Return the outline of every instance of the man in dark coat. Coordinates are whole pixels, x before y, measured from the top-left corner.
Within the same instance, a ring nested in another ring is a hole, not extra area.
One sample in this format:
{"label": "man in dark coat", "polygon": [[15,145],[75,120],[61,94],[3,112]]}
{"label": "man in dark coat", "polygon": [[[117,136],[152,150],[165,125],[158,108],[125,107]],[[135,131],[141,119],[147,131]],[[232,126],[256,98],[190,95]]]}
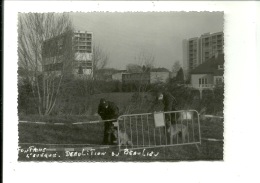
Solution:
{"label": "man in dark coat", "polygon": [[[103,98],[99,100],[101,101],[100,102],[98,108],[98,114],[101,116],[102,120],[106,120],[117,119],[119,115],[119,109],[116,105],[115,103],[108,101]],[[110,121],[108,122],[104,122],[104,133],[103,144],[113,144],[113,141],[116,140],[112,133],[111,129],[114,128],[113,122],[116,122],[114,121]]]}
{"label": "man in dark coat", "polygon": [[[172,94],[166,91],[164,92],[158,92],[157,97],[157,102],[162,102],[164,105],[164,112],[171,111],[176,111],[177,103],[176,99],[175,98]],[[165,114],[166,125],[167,129],[170,125],[170,124],[175,123],[175,119],[178,119],[178,115],[174,113],[170,114]]]}

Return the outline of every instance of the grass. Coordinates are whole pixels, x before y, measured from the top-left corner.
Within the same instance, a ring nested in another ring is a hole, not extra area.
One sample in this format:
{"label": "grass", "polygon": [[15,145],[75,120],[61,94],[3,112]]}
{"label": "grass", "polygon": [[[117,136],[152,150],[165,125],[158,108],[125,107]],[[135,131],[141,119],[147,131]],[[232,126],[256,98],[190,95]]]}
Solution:
{"label": "grass", "polygon": [[[98,155],[93,155],[78,157],[67,157],[64,151],[54,151],[61,157],[57,158],[37,158],[27,159],[24,153],[19,153],[19,161],[174,161],[193,160],[191,161],[200,160],[223,160],[223,142],[215,142],[203,140],[199,146],[200,152],[197,149],[195,145],[188,145],[147,149],[146,152],[150,152],[159,153],[158,156],[126,155],[122,151],[119,156],[111,156],[112,152],[118,153],[118,147],[113,147],[106,149],[99,149],[103,136],[103,123],[95,124],[71,125],[71,122],[97,120],[97,116],[60,116],[50,117],[28,116],[21,116],[20,120],[40,121],[65,123],[65,125],[56,125],[50,124],[46,125],[21,123],[19,125],[19,139],[20,147],[25,149],[35,143],[58,144],[85,144],[83,145],[64,145],[60,146],[54,145],[34,145],[38,148],[53,148],[62,147],[77,148],[82,149],[80,148],[88,146],[92,147],[95,146],[96,152],[106,152],[106,155],[102,156]],[[201,138],[208,138],[223,139],[223,121],[211,120],[206,119],[206,120],[201,121]],[[139,133],[142,129],[138,125],[137,130]],[[136,150],[136,152],[141,152],[144,150]],[[127,133],[130,134],[129,130]]]}
{"label": "grass", "polygon": [[101,98],[104,98],[109,101],[113,102],[119,107],[120,111],[121,114],[125,112],[125,108],[129,105],[130,101],[131,100],[134,93],[133,92],[129,92],[121,93],[123,92],[119,92],[117,93],[106,93],[96,94],[92,96],[90,101],[92,110],[92,114],[96,113],[98,108],[99,102]]}
{"label": "grass", "polygon": [[[22,123],[19,124],[19,142],[21,148],[25,149],[32,145],[36,146],[38,148],[46,148],[50,149],[57,148],[78,148],[76,149],[79,153],[83,147],[94,147],[97,152],[106,152],[106,155],[102,156],[98,155],[92,155],[80,157],[67,157],[64,151],[60,150],[48,152],[48,154],[55,153],[61,157],[57,158],[34,158],[30,159],[26,158],[24,153],[19,152],[19,160],[22,161],[177,161],[190,160],[194,161],[201,160],[223,160],[223,141],[218,142],[202,140],[198,151],[195,145],[187,145],[170,147],[166,147],[146,149],[146,152],[150,152],[159,153],[158,156],[152,156],[152,157],[140,155],[126,155],[121,151],[119,156],[111,156],[111,153],[118,153],[118,147],[112,147],[105,149],[100,149],[103,136],[103,123],[95,124],[72,125],[73,122],[83,122],[95,120],[99,120],[99,117],[93,115],[97,110],[100,98],[105,98],[118,104],[121,114],[125,112],[124,108],[128,106],[134,93],[105,93],[92,96],[90,101],[92,110],[91,115],[68,115],[68,114],[53,116],[43,116],[33,115],[19,116],[20,120],[37,122],[48,122],[48,124],[46,125],[30,123],[32,124]],[[206,119],[201,121],[200,125],[201,135],[202,138],[208,138],[223,139],[223,121]],[[140,119],[139,119],[137,127],[133,133],[133,137],[138,131],[139,135],[138,138],[142,140],[141,132],[143,127],[146,132],[148,128],[147,126],[141,126]],[[158,131],[157,130],[156,138],[157,140],[151,145],[158,144]],[[55,125],[51,123],[63,123],[66,125]],[[134,145],[138,139],[133,138]],[[127,131],[127,135],[131,135],[131,131]],[[33,144],[35,143],[49,144],[49,145]],[[137,154],[144,150],[136,150]],[[150,119],[148,124],[153,125]],[[149,140],[145,139],[146,146]],[[64,144],[62,145],[51,145],[52,144]],[[145,105],[145,109],[149,107]],[[134,109],[137,106],[133,105]],[[153,133],[153,130],[148,132]]]}

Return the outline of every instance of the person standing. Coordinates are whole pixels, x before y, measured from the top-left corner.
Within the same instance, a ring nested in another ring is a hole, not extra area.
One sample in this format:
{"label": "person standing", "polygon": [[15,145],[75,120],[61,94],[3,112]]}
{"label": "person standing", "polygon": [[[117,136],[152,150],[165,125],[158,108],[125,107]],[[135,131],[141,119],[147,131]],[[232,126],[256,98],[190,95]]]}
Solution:
{"label": "person standing", "polygon": [[[166,91],[164,92],[158,92],[157,97],[157,101],[162,102],[164,105],[164,112],[171,111],[176,111],[177,109],[176,110],[177,104],[177,102],[174,96],[170,93]],[[166,125],[167,129],[171,124],[175,123],[175,119],[178,119],[178,115],[177,113],[174,113],[170,114],[165,114]]]}
{"label": "person standing", "polygon": [[[119,109],[115,103],[105,100],[107,99],[101,98],[100,101],[98,108],[98,114],[101,116],[102,120],[108,120],[117,119],[119,115]],[[113,141],[116,140],[111,130],[113,128],[115,128],[113,124],[113,123],[117,120],[113,121],[104,122],[104,131],[103,144],[109,144],[109,145],[113,144]]]}

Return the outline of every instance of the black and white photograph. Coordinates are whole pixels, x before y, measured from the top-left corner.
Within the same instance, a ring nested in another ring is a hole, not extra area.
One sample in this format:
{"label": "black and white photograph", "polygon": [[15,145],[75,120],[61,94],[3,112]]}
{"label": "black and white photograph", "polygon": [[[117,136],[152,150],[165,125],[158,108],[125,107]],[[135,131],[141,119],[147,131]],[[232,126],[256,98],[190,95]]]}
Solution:
{"label": "black and white photograph", "polygon": [[102,182],[106,183],[122,181],[126,183],[141,182],[190,182],[195,183],[246,182],[259,183],[258,169],[260,149],[258,144],[259,138],[260,66],[259,42],[260,34],[260,4],[256,1],[97,1],[25,1],[5,0],[3,18],[3,110],[3,169],[3,182],[35,182],[39,183],[54,182]]}
{"label": "black and white photograph", "polygon": [[224,12],[152,12],[120,13],[98,12],[85,13],[81,12],[71,13],[18,13],[18,103],[19,161],[172,161],[223,160],[224,102],[224,34],[223,30],[224,20]]}

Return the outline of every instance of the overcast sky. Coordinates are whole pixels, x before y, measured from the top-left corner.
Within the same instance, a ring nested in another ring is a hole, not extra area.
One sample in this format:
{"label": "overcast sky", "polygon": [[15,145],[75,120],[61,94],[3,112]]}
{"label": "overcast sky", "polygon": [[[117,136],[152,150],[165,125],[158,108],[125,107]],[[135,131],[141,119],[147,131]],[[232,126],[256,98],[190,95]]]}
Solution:
{"label": "overcast sky", "polygon": [[182,12],[176,13],[170,13],[73,13],[72,18],[76,30],[84,30],[93,32],[95,44],[99,44],[104,51],[109,54],[109,62],[107,67],[121,69],[125,69],[125,66],[130,63],[137,63],[135,57],[142,52],[148,55],[153,55],[155,59],[154,65],[157,67],[164,67],[171,69],[175,61],[179,60],[182,63],[182,41],[189,38],[196,37],[208,32],[216,32],[223,31],[224,19],[222,12],[206,12],[200,13],[194,12],[190,13]]}

